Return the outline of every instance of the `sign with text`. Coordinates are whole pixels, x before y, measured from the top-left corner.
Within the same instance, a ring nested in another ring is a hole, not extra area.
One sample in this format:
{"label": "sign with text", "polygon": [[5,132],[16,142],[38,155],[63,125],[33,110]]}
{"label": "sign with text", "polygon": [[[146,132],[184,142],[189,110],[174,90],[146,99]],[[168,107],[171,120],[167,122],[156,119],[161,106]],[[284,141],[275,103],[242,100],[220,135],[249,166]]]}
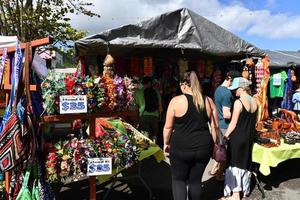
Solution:
{"label": "sign with text", "polygon": [[86,95],[62,95],[64,96],[60,96],[60,114],[64,114],[79,113],[87,113],[87,99]]}
{"label": "sign with text", "polygon": [[105,175],[112,174],[112,158],[110,157],[108,158],[88,158],[87,171],[87,176],[92,176]]}

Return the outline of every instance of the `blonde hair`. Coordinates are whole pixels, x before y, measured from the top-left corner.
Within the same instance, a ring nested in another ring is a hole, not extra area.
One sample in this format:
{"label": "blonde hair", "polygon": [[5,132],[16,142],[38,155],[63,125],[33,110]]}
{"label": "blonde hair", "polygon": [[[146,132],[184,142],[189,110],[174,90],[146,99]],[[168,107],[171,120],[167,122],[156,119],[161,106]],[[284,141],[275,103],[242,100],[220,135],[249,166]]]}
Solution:
{"label": "blonde hair", "polygon": [[246,92],[248,95],[252,96],[252,92],[250,87],[248,85],[247,87],[243,87],[243,88]]}
{"label": "blonde hair", "polygon": [[183,83],[191,87],[193,99],[193,101],[198,111],[202,110],[205,108],[204,103],[205,103],[202,95],[202,87],[195,72],[193,71],[189,71],[191,72],[185,72],[182,78],[181,83]]}

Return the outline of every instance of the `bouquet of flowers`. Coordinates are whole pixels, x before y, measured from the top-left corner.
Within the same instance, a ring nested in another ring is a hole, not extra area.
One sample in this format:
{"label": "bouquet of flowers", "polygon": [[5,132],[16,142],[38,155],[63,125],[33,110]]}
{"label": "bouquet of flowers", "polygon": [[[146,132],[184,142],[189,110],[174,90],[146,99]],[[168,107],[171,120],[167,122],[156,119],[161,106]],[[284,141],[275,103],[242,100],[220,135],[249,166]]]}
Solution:
{"label": "bouquet of flowers", "polygon": [[59,95],[63,95],[66,94],[66,89],[65,80],[64,82],[65,77],[63,74],[52,71],[50,71],[48,75],[43,81],[41,84],[42,96],[44,100],[43,108],[48,112],[46,113],[51,114],[58,113],[59,109]]}
{"label": "bouquet of flowers", "polygon": [[73,136],[66,140],[57,142],[47,156],[46,169],[47,167],[47,177],[50,182],[61,181],[63,182],[70,178],[75,181],[86,174],[87,168],[87,162],[88,158],[111,157],[113,168],[117,169],[118,168],[126,169],[138,162],[138,158],[141,151],[145,147],[138,144],[134,134],[127,128],[121,120],[117,119],[109,119],[100,118],[96,120],[96,124],[95,139],[81,139]]}

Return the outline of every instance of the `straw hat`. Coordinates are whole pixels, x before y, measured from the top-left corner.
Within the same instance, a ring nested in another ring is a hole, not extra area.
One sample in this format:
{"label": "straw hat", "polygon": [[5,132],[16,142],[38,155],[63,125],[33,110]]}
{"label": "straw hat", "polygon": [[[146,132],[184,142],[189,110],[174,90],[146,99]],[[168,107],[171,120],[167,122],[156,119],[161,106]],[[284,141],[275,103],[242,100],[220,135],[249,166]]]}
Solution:
{"label": "straw hat", "polygon": [[246,65],[249,67],[254,67],[255,65],[255,63],[254,63],[252,58],[248,58],[246,61]]}
{"label": "straw hat", "polygon": [[105,57],[103,65],[108,66],[110,66],[114,64],[115,62],[114,58],[109,54],[108,53],[106,57]]}

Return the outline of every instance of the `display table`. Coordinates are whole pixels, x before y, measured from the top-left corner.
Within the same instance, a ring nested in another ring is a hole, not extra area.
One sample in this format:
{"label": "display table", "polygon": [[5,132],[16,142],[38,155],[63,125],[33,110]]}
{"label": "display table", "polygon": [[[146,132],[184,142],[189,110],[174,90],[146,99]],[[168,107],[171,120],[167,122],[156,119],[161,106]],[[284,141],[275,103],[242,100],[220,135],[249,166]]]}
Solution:
{"label": "display table", "polygon": [[[89,137],[91,138],[95,138],[95,132],[96,118],[107,117],[124,117],[122,118],[129,117],[137,117],[139,112],[135,111],[121,111],[119,112],[111,112],[95,113],[89,114],[91,113],[83,114],[71,114],[57,115],[43,116],[41,125],[45,124],[45,123],[66,122],[71,122],[77,119],[81,119],[88,120],[89,122],[89,130],[90,134]],[[96,200],[96,177],[92,175],[89,179],[90,200]]]}
{"label": "display table", "polygon": [[281,144],[281,145],[277,147],[267,148],[255,143],[252,150],[252,161],[257,163],[261,166],[259,166],[259,170],[262,174],[266,176],[270,174],[270,167],[275,167],[280,163],[289,159],[298,158],[300,158],[300,143],[297,143],[293,145],[285,144],[282,139]]}
{"label": "display table", "polygon": [[[140,161],[153,155],[158,163],[165,159],[165,157],[163,151],[159,146],[155,145],[152,145],[146,150],[141,151],[141,152],[138,159]],[[108,175],[98,176],[98,180],[100,184],[105,182],[107,181],[112,177],[124,170],[123,167],[121,170],[121,168],[119,169],[114,169],[112,170],[112,174]]]}

